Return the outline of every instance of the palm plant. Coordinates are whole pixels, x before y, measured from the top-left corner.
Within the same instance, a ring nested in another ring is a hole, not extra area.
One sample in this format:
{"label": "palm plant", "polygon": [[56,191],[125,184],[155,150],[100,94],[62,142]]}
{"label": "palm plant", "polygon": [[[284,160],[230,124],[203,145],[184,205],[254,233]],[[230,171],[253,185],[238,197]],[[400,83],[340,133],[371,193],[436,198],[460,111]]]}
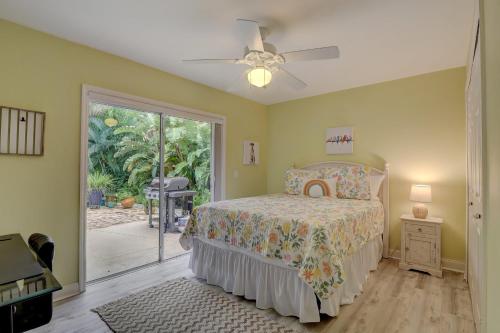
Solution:
{"label": "palm plant", "polygon": [[89,118],[88,135],[88,150],[89,172],[98,172],[112,174],[118,188],[126,181],[128,176],[126,172],[122,171],[123,160],[116,159],[114,156],[117,150],[117,145],[121,140],[121,136],[114,133],[114,128],[107,126],[104,122],[105,118],[114,117],[119,118],[119,124],[125,124],[129,121],[124,117],[124,113],[121,109],[111,108],[102,112],[97,116],[92,116]]}
{"label": "palm plant", "polygon": [[89,191],[89,206],[92,208],[100,208],[100,203],[105,192],[110,189],[113,184],[113,180],[111,176],[107,174],[104,174],[100,172],[95,172],[88,175],[87,179],[87,183]]}
{"label": "palm plant", "polygon": [[177,118],[170,118],[167,124],[166,139],[166,150],[165,163],[166,171],[169,176],[182,176],[190,179],[191,188],[196,190],[195,205],[201,204],[210,200],[210,161],[211,129],[210,124]]}
{"label": "palm plant", "polygon": [[113,149],[116,141],[113,135],[113,129],[106,126],[101,118],[91,117],[89,118],[88,135],[88,144],[89,164],[89,168],[91,171],[96,170],[104,171],[111,163],[113,156]]}
{"label": "palm plant", "polygon": [[94,191],[92,190],[104,192],[108,190],[112,185],[113,184],[113,180],[111,176],[107,174],[104,174],[100,172],[96,172],[88,175],[87,181],[88,187],[89,190]]}
{"label": "palm plant", "polygon": [[[209,124],[171,117],[166,119],[165,144],[165,175],[170,176],[182,176],[189,179],[191,188],[195,189],[198,193],[195,203],[200,204],[209,200],[210,165],[210,146],[211,130]],[[122,140],[117,144],[118,149],[114,156],[116,158],[125,158],[123,170],[129,172],[128,185],[136,190],[136,195],[140,196],[142,190],[150,180],[158,175],[159,167],[159,117],[148,115],[141,115],[141,119],[137,119],[137,126],[123,126],[115,130],[115,134],[123,135]]]}
{"label": "palm plant", "polygon": [[159,120],[157,116],[147,114],[145,115],[139,115],[135,126],[129,125],[118,128],[113,132],[122,136],[122,140],[117,145],[117,150],[113,157],[120,159],[124,159],[122,170],[128,173],[128,185],[135,189],[135,195],[140,193],[146,184],[150,182],[152,178],[156,176],[158,172],[159,162]]}

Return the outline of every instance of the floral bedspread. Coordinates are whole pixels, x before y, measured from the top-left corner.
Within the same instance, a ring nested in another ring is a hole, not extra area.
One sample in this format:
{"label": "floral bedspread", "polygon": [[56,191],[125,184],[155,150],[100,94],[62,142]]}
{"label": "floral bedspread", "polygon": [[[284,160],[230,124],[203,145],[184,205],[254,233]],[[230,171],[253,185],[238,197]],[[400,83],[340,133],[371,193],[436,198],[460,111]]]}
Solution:
{"label": "floral bedspread", "polygon": [[354,253],[368,241],[383,233],[384,221],[383,205],[378,201],[333,198],[329,197],[315,198],[284,194],[273,194],[218,202],[203,205],[195,209],[180,240],[183,247],[189,249],[192,245],[192,237],[197,236],[206,239],[220,241],[272,259],[280,260],[290,266],[298,269],[300,277],[312,287],[318,297],[327,298],[344,281],[343,258]]}

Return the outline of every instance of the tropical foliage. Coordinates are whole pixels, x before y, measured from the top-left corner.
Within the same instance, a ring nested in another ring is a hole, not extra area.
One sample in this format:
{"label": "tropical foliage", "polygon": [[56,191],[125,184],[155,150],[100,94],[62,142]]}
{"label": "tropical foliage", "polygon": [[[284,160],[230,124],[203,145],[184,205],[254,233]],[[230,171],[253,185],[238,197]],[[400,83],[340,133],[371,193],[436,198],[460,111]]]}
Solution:
{"label": "tropical foliage", "polygon": [[94,191],[99,191],[104,193],[112,187],[113,181],[112,177],[110,175],[101,173],[99,170],[88,175],[87,180],[89,190]]}
{"label": "tropical foliage", "polygon": [[210,201],[210,164],[211,150],[210,146],[211,138],[211,128],[208,123],[203,123],[177,118],[169,118],[167,122],[165,157],[166,159],[165,163],[166,173],[170,176],[182,176],[188,178],[193,186],[198,192],[194,202],[195,206]]}
{"label": "tropical foliage", "polygon": [[[114,188],[108,190],[120,193],[132,193],[138,202],[145,203],[143,190],[151,181],[153,177],[158,177],[160,163],[159,144],[160,140],[159,133],[160,120],[158,115],[150,114],[119,108],[96,105],[92,108],[89,123],[89,173],[97,172],[109,175],[113,180]],[[207,123],[172,117],[166,117],[165,122],[165,176],[184,176],[190,180],[190,187],[198,192],[195,198],[195,206],[210,200],[210,162],[211,126]],[[115,125],[111,127],[106,124]]]}

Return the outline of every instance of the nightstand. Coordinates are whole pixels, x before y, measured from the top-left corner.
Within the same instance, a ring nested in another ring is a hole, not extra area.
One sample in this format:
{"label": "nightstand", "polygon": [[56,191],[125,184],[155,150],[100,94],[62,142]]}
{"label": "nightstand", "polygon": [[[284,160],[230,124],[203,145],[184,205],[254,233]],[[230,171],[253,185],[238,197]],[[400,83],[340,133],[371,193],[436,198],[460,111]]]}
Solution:
{"label": "nightstand", "polygon": [[410,214],[405,214],[401,216],[401,257],[399,267],[406,270],[412,269],[426,272],[434,276],[442,277],[441,260],[441,225],[443,222],[443,218],[429,217],[422,219],[416,218]]}

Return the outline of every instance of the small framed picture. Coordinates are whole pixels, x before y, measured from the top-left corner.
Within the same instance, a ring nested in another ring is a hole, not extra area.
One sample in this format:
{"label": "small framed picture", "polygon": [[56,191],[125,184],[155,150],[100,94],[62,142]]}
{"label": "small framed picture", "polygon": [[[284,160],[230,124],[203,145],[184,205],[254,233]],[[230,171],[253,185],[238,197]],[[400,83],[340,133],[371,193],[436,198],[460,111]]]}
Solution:
{"label": "small framed picture", "polygon": [[353,127],[338,127],[336,128],[327,128],[326,133],[325,146],[326,154],[353,154]]}
{"label": "small framed picture", "polygon": [[255,165],[259,164],[259,143],[258,143],[254,141],[244,141],[243,152],[243,164],[246,165]]}

